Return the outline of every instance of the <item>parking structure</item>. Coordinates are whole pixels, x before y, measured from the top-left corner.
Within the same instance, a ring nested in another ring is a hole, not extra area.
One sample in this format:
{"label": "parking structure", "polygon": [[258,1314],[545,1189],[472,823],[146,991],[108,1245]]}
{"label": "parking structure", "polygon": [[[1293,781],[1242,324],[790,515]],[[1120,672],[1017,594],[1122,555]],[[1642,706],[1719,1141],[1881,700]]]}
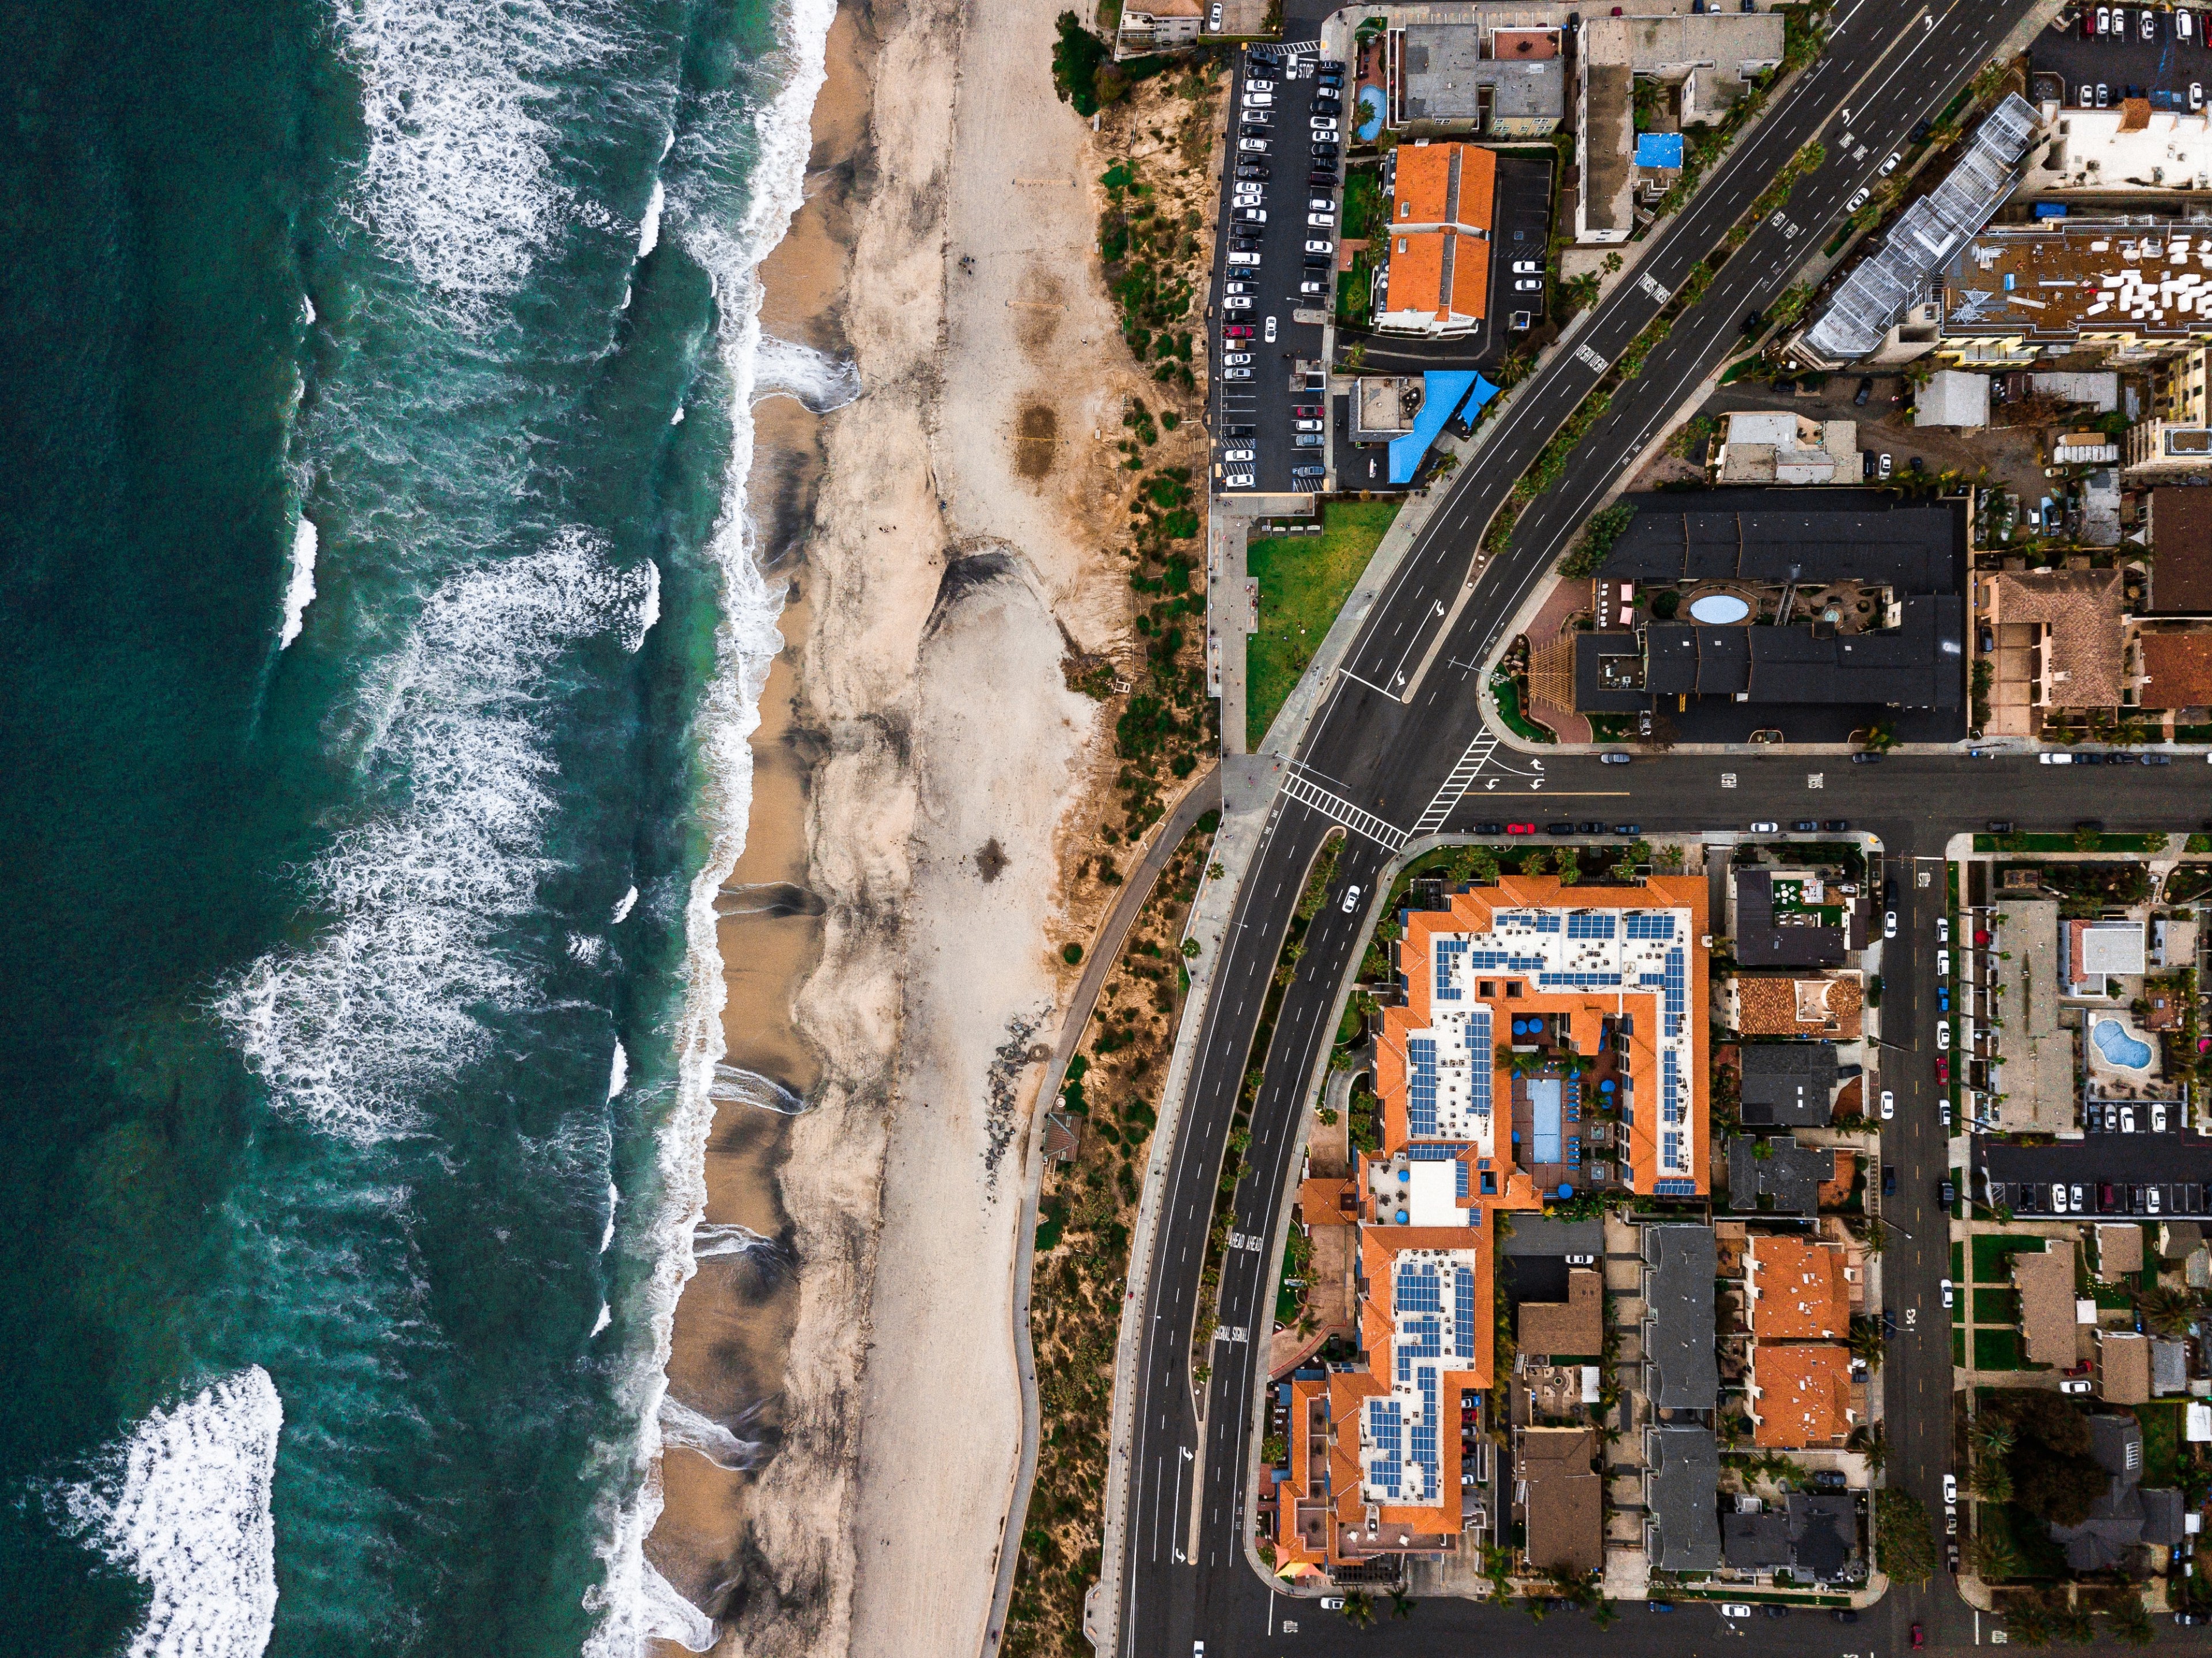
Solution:
{"label": "parking structure", "polygon": [[[2154,107],[2179,110],[2202,107],[2212,90],[2212,48],[2206,44],[2206,26],[2212,21],[2212,8],[2156,9],[2136,5],[2090,6],[2040,33],[2030,49],[2031,90],[2039,100],[2054,95],[2066,107],[2097,106],[2100,94],[2106,107],[2116,107],[2127,97],[2147,99]],[[2095,29],[2100,12],[2107,27],[2101,34]]]}
{"label": "parking structure", "polygon": [[[1314,42],[1291,47],[1259,47],[1247,54],[1237,76],[1224,180],[1213,292],[1208,316],[1214,360],[1214,489],[1231,495],[1316,493],[1326,462],[1324,328],[1334,295],[1341,194],[1345,91],[1343,64],[1319,58]],[[1316,118],[1334,120],[1334,131],[1316,131]]]}

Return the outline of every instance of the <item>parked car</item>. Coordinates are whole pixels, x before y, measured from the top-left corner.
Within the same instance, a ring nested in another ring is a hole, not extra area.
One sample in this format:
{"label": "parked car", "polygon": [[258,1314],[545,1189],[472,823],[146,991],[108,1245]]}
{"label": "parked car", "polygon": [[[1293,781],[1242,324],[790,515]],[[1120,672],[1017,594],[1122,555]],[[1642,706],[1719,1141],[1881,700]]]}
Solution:
{"label": "parked car", "polygon": [[1754,834],[1778,834],[1780,827],[1778,823],[1769,821],[1753,822],[1749,826],[1749,832]]}
{"label": "parked car", "polygon": [[1850,827],[1848,820],[1826,820],[1822,825],[1824,831],[1833,833],[1847,832]]}
{"label": "parked car", "polygon": [[1885,1121],[1893,1120],[1894,1115],[1894,1096],[1893,1090],[1883,1090],[1880,1096],[1880,1117]]}
{"label": "parked car", "polygon": [[1237,149],[1240,153],[1255,155],[1265,155],[1270,152],[1270,142],[1265,138],[1249,136],[1240,136],[1237,141]]}
{"label": "parked car", "polygon": [[1854,399],[1854,406],[1864,407],[1870,399],[1875,384],[1873,377],[1866,376],[1861,378]]}
{"label": "parked car", "polygon": [[1947,1056],[1938,1054],[1935,1061],[1935,1078],[1939,1084],[1947,1084],[1950,1078],[1948,1060]]}
{"label": "parked car", "polygon": [[1249,340],[1253,336],[1253,328],[1248,324],[1232,324],[1224,326],[1221,331],[1224,340]]}
{"label": "parked car", "polygon": [[1819,827],[1817,820],[1794,820],[1790,826],[1793,832],[1806,833],[1817,831]]}
{"label": "parked car", "polygon": [[1617,751],[1607,751],[1601,756],[1601,763],[1607,765],[1626,765],[1632,762],[1632,756],[1626,752]]}
{"label": "parked car", "polygon": [[1474,833],[1481,835],[1496,835],[1504,834],[1504,825],[1497,822],[1478,823],[1474,827]]}
{"label": "parked car", "polygon": [[1219,378],[1224,381],[1241,382],[1254,380],[1254,370],[1246,367],[1231,367],[1222,369]]}
{"label": "parked car", "polygon": [[1253,361],[1253,354],[1248,351],[1227,351],[1223,354],[1222,360],[1224,366],[1249,366]]}
{"label": "parked car", "polygon": [[1318,228],[1334,228],[1335,221],[1333,212],[1309,212],[1306,222],[1309,227]]}
{"label": "parked car", "polygon": [[1224,475],[1224,486],[1229,489],[1250,489],[1255,487],[1256,474],[1249,471],[1233,471]]}
{"label": "parked car", "polygon": [[1862,765],[1880,763],[1882,756],[1878,750],[1861,750],[1851,754],[1851,763]]}
{"label": "parked car", "polygon": [[1255,301],[1249,295],[1231,295],[1224,297],[1221,302],[1223,310],[1229,312],[1249,312],[1255,308]]}
{"label": "parked car", "polygon": [[2045,751],[2038,756],[2040,763],[2046,765],[2071,765],[2076,757],[2071,753],[2064,751]]}
{"label": "parked car", "polygon": [[1617,835],[1632,840],[1640,835],[1640,825],[1632,823],[1613,825],[1613,833]]}
{"label": "parked car", "polygon": [[1893,456],[1887,452],[1881,452],[1877,459],[1877,477],[1886,480],[1893,475]]}
{"label": "parked car", "polygon": [[1954,1206],[1957,1198],[1956,1188],[1952,1181],[1948,1178],[1938,1180],[1937,1193],[1940,1206],[1947,1211]]}
{"label": "parked car", "polygon": [[1319,420],[1299,419],[1293,422],[1292,426],[1294,431],[1303,433],[1321,433],[1325,429],[1324,423]]}
{"label": "parked car", "polygon": [[1893,152],[1885,161],[1878,170],[1878,177],[1887,178],[1897,168],[1902,159],[1902,152]]}
{"label": "parked car", "polygon": [[1238,223],[1265,224],[1267,216],[1265,210],[1249,207],[1241,207],[1234,210],[1233,217]]}
{"label": "parked car", "polygon": [[1915,1649],[1925,1647],[1925,1633],[1922,1623],[1915,1622],[1911,1626],[1911,1643]]}
{"label": "parked car", "polygon": [[1886,940],[1895,939],[1899,926],[1898,913],[1893,909],[1885,912],[1883,922],[1883,936]]}
{"label": "parked car", "polygon": [[1308,239],[1304,243],[1304,252],[1326,255],[1333,253],[1334,245],[1332,239]]}
{"label": "parked car", "polygon": [[1947,945],[1950,940],[1949,921],[1948,917],[1939,916],[1936,919],[1935,926],[1938,945]]}
{"label": "parked car", "polygon": [[1833,1621],[1847,1625],[1856,1624],[1858,1620],[1858,1614],[1856,1610],[1846,1607],[1831,1609],[1829,1615]]}
{"label": "parked car", "polygon": [[1511,262],[1511,273],[1517,276],[1540,275],[1542,267],[1538,261],[1528,259],[1517,259]]}
{"label": "parked car", "polygon": [[1254,449],[1240,447],[1224,451],[1222,458],[1224,463],[1249,463],[1256,461],[1256,452]]}
{"label": "parked car", "polygon": [[1510,835],[1532,835],[1537,832],[1534,823],[1508,823],[1505,827],[1505,833]]}
{"label": "parked car", "polygon": [[1718,1608],[1719,1615],[1726,1619],[1748,1619],[1753,1615],[1752,1607],[1747,1603],[1722,1603]]}
{"label": "parked car", "polygon": [[1540,277],[1522,277],[1513,280],[1513,292],[1532,294],[1541,292],[1544,285]]}
{"label": "parked car", "polygon": [[1869,199],[1872,192],[1870,188],[1863,187],[1847,200],[1844,210],[1846,216],[1854,213]]}
{"label": "parked car", "polygon": [[1655,1613],[1672,1613],[1675,1608],[1671,1602],[1661,1600],[1650,1600],[1646,1602],[1649,1612]]}

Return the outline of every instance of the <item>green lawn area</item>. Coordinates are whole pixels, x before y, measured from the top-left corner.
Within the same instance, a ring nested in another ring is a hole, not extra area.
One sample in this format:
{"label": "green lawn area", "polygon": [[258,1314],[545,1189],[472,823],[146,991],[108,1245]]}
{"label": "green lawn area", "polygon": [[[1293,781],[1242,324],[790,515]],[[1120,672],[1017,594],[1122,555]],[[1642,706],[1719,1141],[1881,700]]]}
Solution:
{"label": "green lawn area", "polygon": [[1341,216],[1341,228],[1344,240],[1371,239],[1378,223],[1387,222],[1389,213],[1380,185],[1379,168],[1358,166],[1346,174]]}
{"label": "green lawn area", "polygon": [[1324,504],[1322,534],[1255,539],[1247,550],[1247,570],[1259,582],[1261,627],[1247,645],[1247,742],[1255,750],[1322,641],[1400,507],[1397,501]]}
{"label": "green lawn area", "polygon": [[1953,1363],[1957,1368],[1965,1368],[1965,1330],[1954,1324],[1951,1331]]}
{"label": "green lawn area", "polygon": [[1977,1288],[1972,1292],[1972,1315],[1976,1324],[1999,1325],[2017,1325],[2019,1319],[2017,1294],[2010,1289]]}
{"label": "green lawn area", "polygon": [[1526,740],[1546,744],[1557,742],[1557,736],[1548,729],[1535,724],[1523,715],[1519,707],[1517,685],[1508,677],[1495,674],[1492,678],[1492,688],[1502,717],[1510,730]]}
{"label": "green lawn area", "polygon": [[[2009,1256],[2024,1252],[2039,1252],[2044,1248],[2045,1240],[2039,1237],[2029,1237],[1978,1235],[1972,1239],[1973,1282],[1984,1284],[2009,1284]],[[1959,1246],[1954,1245],[1955,1270]]]}
{"label": "green lawn area", "polygon": [[2017,1333],[2010,1329],[1978,1329],[1974,1333],[1974,1369],[1984,1371],[2027,1369]]}
{"label": "green lawn area", "polygon": [[2137,1405],[2132,1408],[2142,1426],[2144,1461],[2142,1484],[2152,1488],[2179,1486],[2182,1480],[2182,1406],[2179,1403]]}
{"label": "green lawn area", "polygon": [[[1999,837],[1979,833],[1974,836],[1974,851],[1982,853],[2000,851],[2039,852],[2070,852],[2077,850],[2072,834],[2028,834]],[[2142,852],[2163,849],[2165,835],[2106,833],[2098,836],[2098,844],[2089,850],[2106,852]],[[1997,844],[2001,837],[2004,843],[2002,847]]]}
{"label": "green lawn area", "polygon": [[1955,1284],[1962,1284],[1966,1281],[1964,1245],[1961,1242],[1954,1242],[1950,1246],[1951,1254],[1950,1274]]}

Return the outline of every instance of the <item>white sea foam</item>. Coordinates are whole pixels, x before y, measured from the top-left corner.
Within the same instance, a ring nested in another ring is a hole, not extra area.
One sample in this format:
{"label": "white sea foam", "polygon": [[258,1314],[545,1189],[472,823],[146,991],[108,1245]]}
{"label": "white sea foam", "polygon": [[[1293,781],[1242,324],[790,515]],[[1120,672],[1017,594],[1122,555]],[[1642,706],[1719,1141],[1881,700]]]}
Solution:
{"label": "white sea foam", "polygon": [[761,1442],[742,1438],[728,1426],[669,1396],[664,1396],[659,1411],[659,1422],[664,1446],[690,1448],[725,1471],[744,1472],[756,1466],[763,1447]]}
{"label": "white sea foam", "polygon": [[605,939],[595,935],[588,935],[571,932],[568,936],[566,948],[571,958],[587,965],[595,965],[603,958],[605,949]]}
{"label": "white sea foam", "polygon": [[613,1048],[608,1096],[611,1100],[620,1095],[628,1084],[628,1065],[626,1049],[618,1037]]}
{"label": "white sea foam", "polygon": [[753,392],[756,401],[779,395],[793,396],[815,414],[825,413],[856,400],[864,390],[856,364],[849,359],[841,359],[805,345],[763,334]]}
{"label": "white sea foam", "polygon": [[650,197],[641,224],[637,256],[641,260],[652,252],[659,242],[660,222],[665,199],[665,184],[656,178],[653,185]]}
{"label": "white sea foam", "polygon": [[781,1253],[777,1242],[738,1223],[702,1223],[696,1228],[691,1246],[695,1260]]}
{"label": "white sea foam", "polygon": [[660,592],[660,573],[657,564],[648,561],[641,568],[647,578],[647,589],[640,606],[635,634],[636,642],[629,647],[634,651],[641,647],[644,639],[659,619],[661,612]]}
{"label": "white sea foam", "polygon": [[611,925],[619,925],[630,914],[640,896],[638,888],[634,884],[629,887],[624,896],[614,908],[611,919]]}
{"label": "white sea foam", "polygon": [[279,642],[280,650],[288,647],[301,633],[305,610],[316,595],[314,574],[318,547],[318,532],[313,521],[302,513],[295,527],[288,586],[284,601],[284,615]]}
{"label": "white sea foam", "polygon": [[641,573],[614,571],[587,536],[570,531],[542,552],[482,566],[453,579],[430,595],[405,648],[392,653],[374,698],[383,712],[362,769],[389,793],[388,803],[343,833],[305,871],[310,897],[328,919],[313,940],[269,953],[222,986],[216,1005],[241,1052],[279,1105],[325,1129],[363,1142],[410,1128],[423,1091],[489,1049],[483,1010],[515,1011],[535,1004],[536,979],[497,944],[501,926],[535,910],[550,798],[540,781],[552,768],[536,708],[553,659],[579,640],[607,629],[635,630],[647,587]]}
{"label": "white sea foam", "polygon": [[686,410],[679,405],[672,413],[670,424],[673,425],[681,424],[686,417]]}
{"label": "white sea foam", "polygon": [[310,296],[303,293],[301,297],[303,325],[313,326],[319,319]]}
{"label": "white sea foam", "polygon": [[[757,568],[743,491],[754,452],[750,414],[760,340],[758,264],[784,235],[803,198],[811,107],[824,78],[824,47],[836,0],[789,0],[779,25],[786,45],[783,81],[771,104],[749,116],[758,143],[744,210],[732,223],[712,202],[692,203],[678,181],[671,190],[664,225],[708,270],[720,314],[719,352],[730,389],[732,440],[724,478],[722,512],[708,546],[721,574],[717,668],[695,723],[708,781],[697,810],[712,838],[687,898],[686,997],[675,1045],[679,1074],[678,1103],[664,1127],[656,1159],[659,1206],[647,1229],[654,1262],[646,1311],[653,1341],[649,1367],[640,1372],[629,1402],[640,1424],[635,1465],[645,1473],[639,1496],[611,1515],[602,1548],[607,1579],[586,1600],[602,1619],[585,1648],[586,1658],[633,1658],[656,1633],[699,1651],[714,1643],[714,1627],[643,1558],[643,1542],[661,1509],[659,1419],[677,1299],[695,1271],[691,1233],[704,1212],[705,1159],[726,990],[716,940],[715,896],[720,879],[741,853],[751,786],[750,738],[770,665],[783,643],[776,625],[782,591]],[[706,152],[729,153],[727,135],[708,131],[684,136]]]}
{"label": "white sea foam", "polygon": [[612,1316],[610,1304],[603,1301],[602,1305],[591,1333],[594,1338],[609,1327],[612,1321]]}
{"label": "white sea foam", "polygon": [[558,121],[547,118],[580,70],[604,60],[612,51],[614,28],[594,15],[596,4],[517,0],[487,7],[471,0],[332,0],[340,33],[360,79],[368,145],[360,185],[348,209],[409,264],[420,279],[470,315],[495,315],[495,301],[517,288],[563,216],[585,216],[549,173]]}
{"label": "white sea foam", "polygon": [[152,1591],[146,1618],[125,1649],[128,1658],[258,1658],[270,1643],[277,1596],[270,1492],[283,1414],[281,1400],[268,1372],[255,1365],[217,1382],[170,1410],[155,1410],[107,1459],[111,1465],[63,1493],[64,1509],[76,1527],[114,1563],[143,1581]]}
{"label": "white sea foam", "polygon": [[808,1109],[805,1097],[773,1078],[747,1068],[726,1062],[716,1063],[709,1095],[714,1101],[744,1104],[787,1115],[797,1114]]}
{"label": "white sea foam", "polygon": [[607,1189],[607,1217],[599,1252],[604,1254],[613,1242],[617,1228],[617,1215],[620,1204],[620,1193],[617,1185],[611,1180]]}

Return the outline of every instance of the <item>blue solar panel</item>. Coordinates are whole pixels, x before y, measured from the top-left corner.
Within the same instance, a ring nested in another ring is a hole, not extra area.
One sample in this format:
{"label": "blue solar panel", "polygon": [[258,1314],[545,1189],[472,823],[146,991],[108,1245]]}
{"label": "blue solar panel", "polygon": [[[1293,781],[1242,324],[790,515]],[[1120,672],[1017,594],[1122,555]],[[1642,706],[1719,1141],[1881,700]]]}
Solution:
{"label": "blue solar panel", "polygon": [[1662,1121],[1679,1125],[1686,1120],[1686,1111],[1680,1099],[1680,1084],[1678,1054],[1672,1048],[1662,1051]]}
{"label": "blue solar panel", "polygon": [[1680,1035],[1686,1004],[1686,981],[1684,951],[1678,948],[1669,951],[1666,957],[1664,975],[1665,1035],[1670,1038]]}
{"label": "blue solar panel", "polygon": [[1662,1133],[1662,1162],[1670,1167],[1678,1165],[1680,1158],[1681,1136],[1680,1133],[1669,1131]]}
{"label": "blue solar panel", "polygon": [[1451,982],[1451,957],[1464,956],[1469,951],[1466,940],[1444,939],[1437,941],[1434,952],[1435,964],[1432,994],[1438,1000],[1456,1001],[1462,999],[1462,990]]}
{"label": "blue solar panel", "polygon": [[1474,1273],[1465,1266],[1455,1270],[1455,1349],[1463,1357],[1472,1354],[1474,1342]]}
{"label": "blue solar panel", "polygon": [[1408,1039],[1407,1050],[1409,1072],[1407,1105],[1409,1133],[1415,1138],[1433,1138],[1437,1131],[1436,1044],[1433,1038],[1416,1037]]}
{"label": "blue solar panel", "polygon": [[1626,916],[1626,935],[1630,940],[1641,939],[1669,940],[1674,937],[1674,919],[1671,914],[1661,913],[1630,912]]}
{"label": "blue solar panel", "polygon": [[1406,1149],[1406,1156],[1412,1161],[1446,1161],[1458,1156],[1458,1147],[1449,1145],[1429,1144],[1409,1145]]}
{"label": "blue solar panel", "polygon": [[1557,913],[1536,911],[1505,911],[1499,914],[1498,921],[1501,926],[1516,926],[1541,933],[1559,933],[1562,929],[1562,919]]}
{"label": "blue solar panel", "polygon": [[1570,939],[1612,939],[1615,935],[1615,917],[1610,914],[1577,913],[1568,916],[1565,936]]}
{"label": "blue solar panel", "polygon": [[1462,1160],[1455,1163],[1455,1195],[1463,1199],[1470,1196],[1470,1179],[1469,1171],[1465,1162]]}
{"label": "blue solar panel", "polygon": [[1540,987],[1618,987],[1623,982],[1621,974],[1589,971],[1546,972],[1539,974]]}
{"label": "blue solar panel", "polygon": [[1370,1401],[1368,1419],[1369,1435],[1374,1453],[1369,1467],[1371,1479],[1391,1496],[1398,1495],[1402,1452],[1402,1417],[1401,1406],[1395,1401]]}
{"label": "blue solar panel", "polygon": [[1465,1035],[1472,1060],[1469,1067],[1469,1096],[1471,1109],[1478,1115],[1489,1117],[1492,1108],[1492,1046],[1491,1013],[1487,1007],[1478,1005],[1469,1011]]}
{"label": "blue solar panel", "polygon": [[1653,1189],[1657,1195],[1694,1196],[1697,1191],[1696,1183],[1692,1179],[1673,1178],[1657,1180]]}
{"label": "blue solar panel", "polygon": [[1441,1301],[1436,1266],[1428,1264],[1409,1263],[1399,1267],[1395,1294],[1395,1304],[1399,1313],[1441,1312]]}

